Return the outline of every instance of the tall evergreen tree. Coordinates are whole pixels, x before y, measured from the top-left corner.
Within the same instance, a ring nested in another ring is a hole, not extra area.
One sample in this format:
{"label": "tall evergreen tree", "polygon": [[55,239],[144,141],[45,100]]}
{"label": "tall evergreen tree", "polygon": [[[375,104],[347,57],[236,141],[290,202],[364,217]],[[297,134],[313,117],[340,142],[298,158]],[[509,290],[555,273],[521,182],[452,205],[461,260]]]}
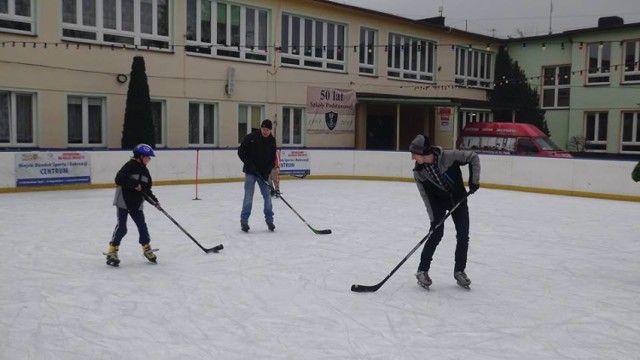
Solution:
{"label": "tall evergreen tree", "polygon": [[140,56],[136,56],[133,60],[127,96],[121,144],[123,149],[133,149],[137,144],[144,143],[149,145],[155,148],[155,132],[152,115],[150,95],[149,87],[146,72],[144,58]]}
{"label": "tall evergreen tree", "polygon": [[539,95],[536,90],[530,87],[524,72],[520,67],[518,62],[514,62],[506,50],[501,47],[496,57],[495,76],[496,85],[489,95],[489,100],[494,108],[494,120],[500,122],[512,122],[512,116],[511,110],[503,110],[505,104],[511,107],[515,108],[515,121],[521,123],[526,123],[533,124],[546,134],[550,136],[545,117],[545,111],[539,108],[540,100]]}

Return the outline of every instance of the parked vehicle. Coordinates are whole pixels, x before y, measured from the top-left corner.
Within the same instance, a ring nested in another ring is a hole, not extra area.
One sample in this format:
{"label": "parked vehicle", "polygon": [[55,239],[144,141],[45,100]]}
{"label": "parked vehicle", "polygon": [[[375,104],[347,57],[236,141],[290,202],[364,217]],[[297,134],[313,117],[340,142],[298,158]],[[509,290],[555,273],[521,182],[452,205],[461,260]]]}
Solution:
{"label": "parked vehicle", "polygon": [[468,123],[462,131],[457,143],[457,148],[463,150],[472,150],[478,153],[529,155],[566,158],[572,158],[572,155],[567,152],[562,150],[549,139],[543,132],[533,125],[521,123],[491,122],[478,122],[476,123]]}

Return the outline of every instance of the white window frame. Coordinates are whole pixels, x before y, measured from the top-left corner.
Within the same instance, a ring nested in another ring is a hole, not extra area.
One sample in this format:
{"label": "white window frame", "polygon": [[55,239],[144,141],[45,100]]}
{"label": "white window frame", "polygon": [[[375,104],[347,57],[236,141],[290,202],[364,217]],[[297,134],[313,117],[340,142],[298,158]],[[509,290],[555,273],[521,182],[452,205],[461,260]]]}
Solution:
{"label": "white window frame", "polygon": [[[5,113],[7,117],[8,133],[8,141],[4,142],[0,138],[0,147],[32,147],[36,146],[36,124],[35,120],[36,116],[36,94],[31,92],[15,91],[7,91],[0,89],[0,95],[7,96],[7,109],[0,108],[0,113]],[[17,102],[17,96],[29,96],[31,100],[31,104],[30,108],[31,114],[30,124],[21,124],[26,125],[31,128],[31,142],[19,142],[18,135],[18,120],[19,118]]]}
{"label": "white window frame", "polygon": [[[588,44],[586,53],[587,59],[587,85],[605,85],[610,83],[611,63],[612,51],[611,42],[601,42],[599,43],[592,43]],[[595,64],[591,60],[592,58],[591,53],[594,53]]]}
{"label": "white window frame", "polygon": [[[304,107],[294,106],[283,106],[282,110],[283,114],[282,119],[282,147],[297,147],[304,146],[305,139],[304,136],[306,128],[305,125],[306,112]],[[296,134],[296,128],[295,124],[292,125],[287,122],[293,119],[293,122],[299,121],[300,141],[298,142],[294,141]],[[299,119],[295,119],[295,113],[299,111],[300,117]]]}
{"label": "white window frame", "polygon": [[[7,12],[0,12],[0,21],[7,22],[14,26],[23,27],[28,27],[28,29],[17,29],[10,27],[0,26],[0,32],[6,32],[24,34],[35,34],[35,30],[34,15],[35,11],[34,6],[34,0],[7,0]],[[16,3],[25,1],[29,4],[29,14],[27,15],[16,13]]]}
{"label": "white window frame", "polygon": [[[202,0],[188,0],[187,5],[187,43],[186,52],[194,53],[216,57],[240,59],[254,62],[267,63],[269,59],[268,52],[270,21],[270,10],[253,6],[248,6],[213,0],[209,1],[210,15],[209,34],[205,34],[202,25],[202,16],[206,9],[202,9]],[[226,16],[225,40],[223,44],[218,41],[219,36],[217,24],[219,5],[225,6]],[[238,40],[237,42],[231,41],[233,11],[239,11],[240,18]],[[253,26],[253,43],[248,43],[251,33],[249,25]],[[251,23],[248,14],[249,10],[255,13]],[[189,18],[193,11],[196,18]],[[208,42],[205,35],[209,37]]]}
{"label": "white window frame", "polygon": [[[71,41],[104,44],[114,44],[127,46],[160,49],[169,49],[171,42],[171,18],[172,0],[166,0],[167,34],[159,34],[159,28],[160,0],[151,0],[152,9],[151,14],[152,30],[151,34],[142,32],[142,17],[150,13],[142,10],[142,0],[133,0],[133,30],[123,30],[123,13],[128,14],[122,7],[123,0],[92,0],[96,18],[90,18],[95,24],[83,24],[84,6],[84,0],[61,0],[62,19],[62,39]],[[105,1],[113,1],[115,8],[115,29],[105,27],[105,20],[104,5]],[[75,3],[75,14],[65,11],[65,5]],[[72,14],[74,18],[73,22],[64,20],[67,14]]]}
{"label": "white window frame", "polygon": [[[549,109],[553,108],[556,109],[564,109],[569,108],[570,104],[571,84],[570,74],[571,74],[571,65],[559,65],[557,66],[546,66],[542,68],[542,79],[541,83],[542,89],[540,99],[542,108]],[[567,105],[559,105],[560,93],[562,91],[568,91]],[[553,92],[553,104],[545,104],[545,92]],[[547,77],[547,70],[554,73]]]}
{"label": "white window frame", "polygon": [[455,46],[456,55],[455,60],[455,83],[458,85],[476,88],[491,89],[493,82],[493,64],[494,58],[493,53],[487,51],[483,51],[467,47]]}
{"label": "white window frame", "polygon": [[437,46],[435,42],[394,33],[389,33],[389,37],[387,52],[388,52],[387,61],[388,68],[387,75],[389,79],[397,79],[405,81],[411,81],[432,83],[435,82],[435,74],[437,54]]}
{"label": "white window frame", "polygon": [[640,83],[640,40],[628,40],[623,42],[624,51],[623,58],[623,75],[622,84],[636,84]]}
{"label": "white window frame", "polygon": [[[640,111],[627,112],[622,112],[622,116],[621,143],[621,148],[620,152],[625,153],[640,154],[640,137],[639,133],[640,127]],[[627,121],[631,121],[631,128],[629,136],[628,135],[629,140],[625,140],[625,126]]]}
{"label": "white window frame", "polygon": [[[106,104],[106,98],[99,96],[75,95],[69,94],[66,99],[67,107],[67,138],[66,142],[68,147],[104,147],[106,144]],[[81,125],[82,139],[80,143],[69,143],[69,127],[71,126],[70,115],[68,109],[72,99],[80,99],[81,111]],[[100,132],[101,138],[99,142],[90,142],[89,126],[90,116],[89,110],[90,102],[99,100],[100,106]]]}
{"label": "white window frame", "polygon": [[[218,104],[214,103],[198,101],[189,101],[188,112],[188,120],[187,125],[188,129],[188,139],[189,147],[216,147],[218,143],[217,137],[218,129]],[[191,134],[190,130],[191,124],[191,105],[198,105],[198,138],[197,142],[192,142],[190,138]],[[205,106],[212,106],[211,113],[212,119],[211,129],[212,133],[209,137],[205,132],[206,128],[205,123],[209,119],[205,119],[205,112],[204,110]],[[206,137],[212,138],[210,142],[207,142]]]}
{"label": "white window frame", "polygon": [[[166,100],[162,99],[151,99],[152,111],[152,119],[154,126],[157,132],[159,125],[159,133],[154,133],[155,141],[156,148],[162,148],[166,147]],[[159,117],[154,113],[153,108],[154,104],[158,104],[160,112]]]}
{"label": "white window frame", "polygon": [[[253,128],[259,128],[265,113],[265,106],[258,104],[243,104],[238,104],[238,144],[240,144],[245,136],[251,132]],[[258,115],[253,117],[254,111],[258,111]],[[244,123],[245,128],[243,131],[242,127]]]}
{"label": "white window frame", "polygon": [[[585,146],[585,151],[590,152],[606,152],[608,132],[608,112],[604,111],[595,111],[593,112],[585,112],[585,124],[584,128]],[[594,121],[593,128],[593,134],[588,134],[589,122]],[[604,126],[604,136],[601,137],[600,130]],[[604,116],[604,119],[600,118]]]}
{"label": "white window frame", "polygon": [[377,65],[377,44],[379,40],[378,37],[379,35],[377,30],[365,27],[360,27],[359,63],[359,74],[366,76],[378,76]]}
{"label": "white window frame", "polygon": [[282,13],[281,45],[280,49],[280,61],[282,66],[318,69],[333,72],[346,73],[346,50],[345,46],[348,29],[347,24],[286,13]]}

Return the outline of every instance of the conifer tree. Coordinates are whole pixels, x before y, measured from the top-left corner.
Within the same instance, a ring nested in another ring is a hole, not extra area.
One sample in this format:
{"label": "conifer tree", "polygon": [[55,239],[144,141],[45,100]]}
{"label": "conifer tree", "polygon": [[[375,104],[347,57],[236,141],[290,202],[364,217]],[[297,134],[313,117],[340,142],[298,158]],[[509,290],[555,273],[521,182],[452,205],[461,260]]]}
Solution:
{"label": "conifer tree", "polygon": [[[496,85],[489,95],[489,100],[492,104],[494,108],[499,108],[506,104],[511,107],[515,108],[515,121],[521,123],[526,123],[533,124],[546,134],[550,135],[545,118],[545,111],[540,108],[540,100],[539,95],[536,90],[531,88],[528,82],[524,72],[519,66],[518,62],[514,62],[505,49],[501,48],[496,56],[495,75],[495,79]],[[494,120],[500,122],[512,122],[512,117],[511,110],[494,110]]]}
{"label": "conifer tree", "polygon": [[149,145],[155,148],[155,133],[152,115],[150,95],[149,87],[146,72],[144,58],[140,56],[136,56],[133,60],[127,96],[121,143],[123,149],[133,149],[137,144],[144,143]]}

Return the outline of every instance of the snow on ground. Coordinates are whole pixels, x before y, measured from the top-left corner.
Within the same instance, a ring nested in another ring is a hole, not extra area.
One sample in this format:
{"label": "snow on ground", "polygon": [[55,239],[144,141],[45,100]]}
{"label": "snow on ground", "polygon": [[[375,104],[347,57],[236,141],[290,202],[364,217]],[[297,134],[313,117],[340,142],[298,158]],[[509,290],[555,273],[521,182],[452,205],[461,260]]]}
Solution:
{"label": "snow on ground", "polygon": [[414,276],[421,248],[375,293],[351,293],[351,284],[374,285],[383,279],[428,232],[427,215],[414,184],[406,182],[307,180],[282,181],[283,196],[313,227],[333,229],[332,235],[314,235],[282,201],[274,201],[277,230],[270,234],[263,221],[261,200],[257,191],[248,235],[239,230],[242,183],[202,184],[196,201],[194,186],[158,186],[153,189],[167,212],[206,248],[222,243],[226,247],[220,254],[206,254],[163,214],[148,205],[145,211],[154,247],[160,248],[157,266],[142,258],[133,222],[120,250],[121,268],[106,267],[103,254],[115,224],[115,209],[111,204],[113,189],[0,194],[0,359],[9,359],[573,359],[637,359],[640,348],[640,228],[638,203],[482,189],[470,197],[471,233],[468,273],[473,282],[469,291],[457,286],[452,276],[455,233],[451,219],[446,222],[445,236],[437,250],[430,274],[435,282],[429,292],[417,286]]}

